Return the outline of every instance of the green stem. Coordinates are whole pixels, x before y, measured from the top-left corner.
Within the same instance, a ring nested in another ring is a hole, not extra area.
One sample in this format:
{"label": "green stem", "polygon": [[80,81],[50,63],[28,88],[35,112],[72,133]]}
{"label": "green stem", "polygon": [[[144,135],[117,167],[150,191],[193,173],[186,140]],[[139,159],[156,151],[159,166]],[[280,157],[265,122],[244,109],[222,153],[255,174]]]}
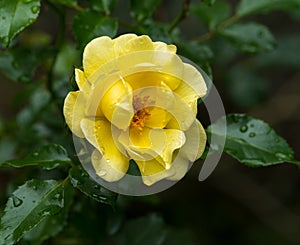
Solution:
{"label": "green stem", "polygon": [[220,23],[216,28],[196,38],[195,40],[199,42],[207,41],[207,40],[211,39],[217,35],[220,30],[225,28],[237,22],[240,18],[240,16],[236,15],[234,15]]}
{"label": "green stem", "polygon": [[186,18],[188,10],[189,10],[189,7],[191,0],[184,0],[180,11],[175,18],[171,24],[168,30],[168,33],[171,33],[176,26],[184,19]]}

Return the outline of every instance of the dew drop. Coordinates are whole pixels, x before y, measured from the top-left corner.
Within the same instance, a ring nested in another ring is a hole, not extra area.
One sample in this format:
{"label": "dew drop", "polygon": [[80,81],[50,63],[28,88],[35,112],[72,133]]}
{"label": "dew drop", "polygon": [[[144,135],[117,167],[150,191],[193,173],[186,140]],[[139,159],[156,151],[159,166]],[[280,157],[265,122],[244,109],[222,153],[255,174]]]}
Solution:
{"label": "dew drop", "polygon": [[95,160],[99,160],[99,157],[97,155],[93,155],[93,159]]}
{"label": "dew drop", "polygon": [[13,199],[13,203],[14,207],[18,207],[22,205],[23,201],[19,198],[15,196],[13,196],[12,199]]}
{"label": "dew drop", "polygon": [[240,127],[240,132],[244,133],[247,132],[248,128],[248,126],[246,125]]}
{"label": "dew drop", "polygon": [[249,134],[249,138],[250,137],[252,138],[256,136],[256,133],[252,132]]}
{"label": "dew drop", "polygon": [[99,176],[105,176],[107,172],[106,170],[100,170],[98,173]]}
{"label": "dew drop", "polygon": [[1,39],[4,45],[7,46],[9,43],[9,37],[5,36],[7,37],[2,37]]}
{"label": "dew drop", "polygon": [[33,14],[36,14],[39,10],[39,6],[34,6],[30,8],[32,9],[31,10]]}
{"label": "dew drop", "polygon": [[54,195],[54,199],[58,199],[56,200],[60,199],[61,195],[58,193]]}
{"label": "dew drop", "polygon": [[282,153],[276,153],[275,155],[277,159],[278,157],[278,160],[284,160],[289,158],[286,154]]}

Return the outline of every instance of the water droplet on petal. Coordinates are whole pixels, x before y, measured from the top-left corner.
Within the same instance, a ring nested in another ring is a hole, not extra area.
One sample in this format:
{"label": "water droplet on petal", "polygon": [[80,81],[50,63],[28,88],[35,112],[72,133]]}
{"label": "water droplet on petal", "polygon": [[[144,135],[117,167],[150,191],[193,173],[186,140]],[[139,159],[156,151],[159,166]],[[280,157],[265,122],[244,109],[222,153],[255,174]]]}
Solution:
{"label": "water droplet on petal", "polygon": [[14,207],[18,207],[22,205],[23,201],[19,198],[15,196],[13,196],[12,199],[13,199],[13,203]]}
{"label": "water droplet on petal", "polygon": [[249,134],[249,138],[250,137],[252,138],[256,136],[256,133],[252,132]]}
{"label": "water droplet on petal", "polygon": [[99,176],[102,177],[100,176],[105,176],[107,172],[106,170],[100,170],[98,173]]}
{"label": "water droplet on petal", "polygon": [[248,128],[248,127],[249,126],[245,125],[240,127],[240,131],[243,133],[247,132]]}
{"label": "water droplet on petal", "polygon": [[31,7],[31,10],[33,14],[36,14],[39,10],[40,9],[39,6],[35,6]]}

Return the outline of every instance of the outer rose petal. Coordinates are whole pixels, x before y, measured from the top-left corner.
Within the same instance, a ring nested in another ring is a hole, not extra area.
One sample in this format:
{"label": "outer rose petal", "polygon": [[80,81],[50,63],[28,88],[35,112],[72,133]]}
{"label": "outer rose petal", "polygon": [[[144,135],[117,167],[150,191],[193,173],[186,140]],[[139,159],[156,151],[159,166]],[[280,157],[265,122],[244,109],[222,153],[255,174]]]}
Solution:
{"label": "outer rose petal", "polygon": [[129,52],[128,49],[125,44],[132,40],[137,38],[137,35],[135,34],[131,34],[131,33],[129,34],[125,34],[118,37],[114,39],[114,47],[116,56],[120,56]]}
{"label": "outer rose petal", "polygon": [[135,160],[138,166],[142,176],[143,183],[149,186],[161,180],[171,176],[175,174],[175,173],[174,169],[171,169],[167,170],[162,166],[161,166],[160,162],[155,159],[151,159],[153,160],[145,161],[141,161]]}
{"label": "outer rose petal", "polygon": [[111,126],[109,122],[105,119],[92,120],[90,119],[82,119],[81,125],[84,135],[89,142],[98,150],[93,151],[92,162],[97,174],[103,179],[111,182],[116,181],[123,177],[126,173],[128,169],[129,165],[129,159],[120,152],[116,145],[112,136]]}
{"label": "outer rose petal", "polygon": [[[149,50],[153,50],[153,45],[152,41],[148,36],[144,35],[140,36],[136,36],[130,35],[131,36],[126,36],[125,42],[122,45],[123,49],[122,50],[122,55],[139,51]],[[117,46],[120,42],[117,41],[115,48],[116,47],[117,49]],[[121,40],[120,40],[118,41],[123,41]],[[120,44],[119,48],[121,46]]]}
{"label": "outer rose petal", "polygon": [[114,50],[113,41],[112,39],[106,36],[102,36],[102,37],[97,38],[88,43],[84,50],[83,57],[83,64],[84,72],[86,75],[88,77],[96,71],[100,67],[104,64],[115,58],[115,54]]}
{"label": "outer rose petal", "polygon": [[185,142],[185,136],[183,132],[179,130],[173,129],[154,129],[144,128],[141,135],[141,132],[135,129],[131,129],[129,135],[123,132],[121,134],[119,138],[120,142],[126,150],[129,155],[135,160],[144,161],[148,161],[154,159],[163,167],[164,171],[170,168],[172,164],[172,160],[173,152],[183,146]]}
{"label": "outer rose petal", "polygon": [[154,50],[161,51],[165,51],[170,52],[175,54],[177,49],[177,47],[176,46],[171,44],[169,45],[167,45],[167,44],[163,42],[158,41],[153,43]]}
{"label": "outer rose petal", "polygon": [[[205,82],[200,72],[193,66],[189,64],[185,63],[184,62],[184,67],[182,79],[183,81],[183,85],[188,85],[193,91],[193,93],[190,89],[187,91],[182,91],[180,92],[184,95],[183,98],[187,96],[187,95],[191,95],[189,96],[196,94],[198,98],[201,97],[202,97],[206,94],[207,90],[207,87]],[[185,90],[184,89],[185,86],[184,86],[180,88],[180,90],[175,90],[175,92],[179,92],[181,90]]]}
{"label": "outer rose petal", "polygon": [[194,122],[191,126],[189,130],[185,132],[186,139],[186,143],[184,145],[179,151],[172,165],[172,168],[175,172],[175,174],[170,177],[168,177],[168,179],[173,180],[178,180],[182,178],[186,173],[188,169],[189,163],[193,162],[199,158],[202,154],[205,148],[206,143],[206,139],[207,139],[205,131],[200,122],[199,122],[196,118]]}
{"label": "outer rose petal", "polygon": [[75,135],[82,138],[84,137],[83,133],[80,127],[80,122],[84,117],[85,105],[86,103],[83,94],[79,91],[75,91],[77,92],[70,92],[65,99],[64,103],[63,112],[66,122],[68,126]]}

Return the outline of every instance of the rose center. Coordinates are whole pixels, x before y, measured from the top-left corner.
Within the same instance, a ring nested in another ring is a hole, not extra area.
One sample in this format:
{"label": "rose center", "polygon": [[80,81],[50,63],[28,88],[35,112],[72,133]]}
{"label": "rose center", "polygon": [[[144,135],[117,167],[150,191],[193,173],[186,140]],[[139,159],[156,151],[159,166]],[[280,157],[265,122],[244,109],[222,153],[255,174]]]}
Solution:
{"label": "rose center", "polygon": [[150,111],[147,107],[149,100],[149,96],[145,96],[142,98],[138,96],[134,96],[133,99],[133,106],[135,114],[134,115],[131,122],[130,126],[136,128],[141,136],[143,129],[145,125],[145,120],[149,119],[151,114],[150,115]]}

